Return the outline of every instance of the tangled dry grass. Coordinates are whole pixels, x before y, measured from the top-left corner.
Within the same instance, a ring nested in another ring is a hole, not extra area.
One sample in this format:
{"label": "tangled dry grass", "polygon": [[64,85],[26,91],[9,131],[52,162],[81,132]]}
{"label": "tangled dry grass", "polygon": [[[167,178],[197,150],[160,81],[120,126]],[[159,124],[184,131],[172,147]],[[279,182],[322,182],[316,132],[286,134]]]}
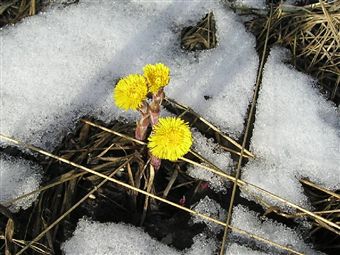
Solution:
{"label": "tangled dry grass", "polygon": [[271,24],[269,34],[269,43],[282,45],[290,49],[292,53],[292,64],[297,68],[302,71],[310,74],[317,79],[321,86],[323,91],[327,94],[328,98],[338,104],[340,103],[340,88],[339,90],[340,77],[340,1],[334,1],[324,2],[320,0],[319,3],[312,4],[304,6],[294,6],[281,4],[275,7],[273,14],[271,17],[252,10],[252,13],[256,13],[256,18],[246,24],[257,36],[260,48],[263,47],[265,36],[265,25],[270,17]]}

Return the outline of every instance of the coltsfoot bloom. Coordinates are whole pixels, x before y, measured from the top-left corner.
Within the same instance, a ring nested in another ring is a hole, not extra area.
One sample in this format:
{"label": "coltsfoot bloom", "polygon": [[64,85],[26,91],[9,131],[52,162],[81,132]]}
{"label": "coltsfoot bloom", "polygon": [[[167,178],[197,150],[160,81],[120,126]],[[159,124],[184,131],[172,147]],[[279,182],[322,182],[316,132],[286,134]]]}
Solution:
{"label": "coltsfoot bloom", "polygon": [[114,90],[113,96],[117,107],[121,108],[125,110],[134,110],[138,109],[146,98],[148,91],[148,89],[145,78],[141,75],[137,74],[132,74],[125,77],[118,82]]}
{"label": "coltsfoot bloom", "polygon": [[147,64],[143,69],[145,78],[147,79],[148,84],[149,88],[149,92],[153,93],[157,93],[159,89],[167,85],[168,85],[170,78],[170,69],[162,63],[158,63],[154,65],[150,64]]}
{"label": "coltsfoot bloom", "polygon": [[147,140],[149,140],[148,147],[152,155],[161,159],[165,159],[169,160],[174,161],[183,156],[188,152],[192,144],[192,135],[189,126],[182,119],[178,118],[170,117],[165,118],[160,118],[157,124],[153,127],[153,131]]}

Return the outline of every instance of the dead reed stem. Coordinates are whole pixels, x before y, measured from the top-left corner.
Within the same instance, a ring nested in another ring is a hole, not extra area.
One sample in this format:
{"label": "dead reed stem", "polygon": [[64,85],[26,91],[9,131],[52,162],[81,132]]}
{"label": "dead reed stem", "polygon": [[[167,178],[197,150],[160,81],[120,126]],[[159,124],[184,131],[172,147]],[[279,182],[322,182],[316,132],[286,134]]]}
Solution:
{"label": "dead reed stem", "polygon": [[[267,30],[266,37],[261,60],[260,65],[258,69],[256,83],[251,105],[248,117],[245,131],[242,144],[241,154],[239,158],[236,170],[235,179],[233,183],[233,187],[229,206],[228,211],[226,222],[226,226],[229,226],[231,221],[235,198],[237,185],[240,175],[242,162],[246,144],[251,124],[252,119],[254,114],[257,97],[262,77],[263,69],[266,55],[267,51],[267,46],[269,35],[269,30],[271,22],[272,12],[272,7],[270,13],[267,23]],[[220,252],[221,255],[224,255],[225,245],[226,241],[228,237],[228,227],[225,227]]]}

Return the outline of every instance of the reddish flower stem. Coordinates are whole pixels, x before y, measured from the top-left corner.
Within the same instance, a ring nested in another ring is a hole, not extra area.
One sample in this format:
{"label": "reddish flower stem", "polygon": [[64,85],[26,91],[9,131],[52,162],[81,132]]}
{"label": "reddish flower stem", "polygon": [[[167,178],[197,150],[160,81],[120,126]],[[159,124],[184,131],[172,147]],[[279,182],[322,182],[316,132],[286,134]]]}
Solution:
{"label": "reddish flower stem", "polygon": [[135,132],[135,138],[139,140],[143,141],[146,139],[146,135],[147,129],[150,123],[150,113],[148,104],[144,101],[142,106],[139,109],[140,114],[141,112],[141,117],[139,121],[137,121],[137,124]]}
{"label": "reddish flower stem", "polygon": [[159,119],[161,105],[164,98],[164,92],[162,87],[158,92],[152,95],[152,101],[149,108],[150,115],[150,119],[152,127],[156,124],[158,123],[158,119]]}
{"label": "reddish flower stem", "polygon": [[[164,92],[162,87],[158,92],[152,95],[152,101],[149,108],[149,112],[151,125],[152,127],[158,123],[160,112],[162,102],[164,98]],[[154,168],[156,172],[160,167],[161,163],[161,159],[158,158],[154,156],[150,153],[150,157],[151,161],[150,163]]]}

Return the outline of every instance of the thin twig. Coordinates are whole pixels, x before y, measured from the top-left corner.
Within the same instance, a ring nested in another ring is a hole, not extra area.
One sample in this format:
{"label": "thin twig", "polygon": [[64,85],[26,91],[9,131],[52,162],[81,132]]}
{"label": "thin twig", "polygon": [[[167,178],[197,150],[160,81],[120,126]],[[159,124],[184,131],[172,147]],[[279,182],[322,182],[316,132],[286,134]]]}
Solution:
{"label": "thin twig", "polygon": [[226,222],[226,226],[224,230],[224,233],[220,251],[220,254],[223,255],[225,249],[224,249],[228,236],[228,226],[230,225],[236,192],[237,185],[240,175],[241,164],[242,164],[244,152],[250,128],[251,122],[255,109],[256,102],[262,76],[263,70],[267,49],[267,45],[269,36],[270,26],[272,14],[272,8],[271,8],[269,17],[267,25],[267,30],[265,42],[264,46],[261,60],[257,75],[256,85],[253,93],[253,97],[251,106],[250,111],[248,115],[247,123],[243,139],[242,145],[241,154],[239,158],[236,171],[235,180],[233,183],[233,187],[229,206],[228,211]]}

